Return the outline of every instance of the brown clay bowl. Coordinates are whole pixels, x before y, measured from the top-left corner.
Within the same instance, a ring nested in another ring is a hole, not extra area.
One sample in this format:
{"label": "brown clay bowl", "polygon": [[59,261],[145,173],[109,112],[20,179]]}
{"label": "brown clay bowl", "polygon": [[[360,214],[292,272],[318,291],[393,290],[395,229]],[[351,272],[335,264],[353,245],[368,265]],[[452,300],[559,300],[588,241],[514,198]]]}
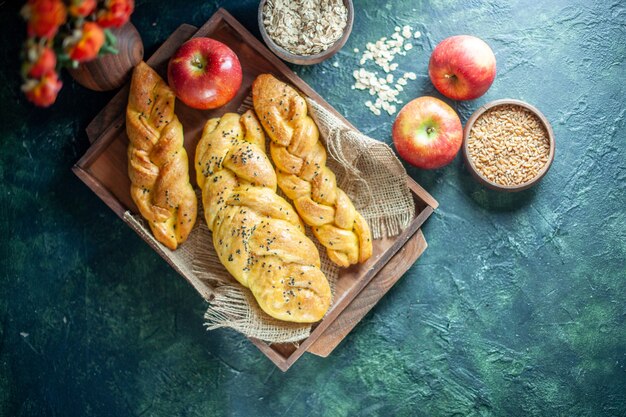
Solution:
{"label": "brown clay bowl", "polygon": [[[550,168],[554,159],[555,151],[555,137],[551,125],[545,116],[535,107],[523,101],[512,99],[500,99],[488,103],[482,106],[471,115],[466,124],[464,129],[463,148],[462,146],[465,165],[470,173],[478,182],[487,187],[494,190],[508,192],[516,192],[528,189],[540,181]],[[490,109],[502,105],[516,105],[527,109],[537,116],[544,126],[548,135],[550,147],[548,161],[542,168],[534,178],[522,184],[509,186],[496,183],[486,178],[476,167],[467,149],[468,139],[472,128],[474,124],[483,113]]]}
{"label": "brown clay bowl", "polygon": [[348,39],[352,29],[354,18],[354,8],[352,0],[342,0],[347,10],[347,23],[342,36],[331,46],[327,49],[317,54],[311,55],[299,55],[291,53],[274,42],[268,34],[263,21],[263,10],[266,0],[261,0],[259,5],[258,14],[258,22],[261,35],[268,48],[276,55],[285,61],[299,65],[311,65],[319,63],[331,57],[341,49]]}

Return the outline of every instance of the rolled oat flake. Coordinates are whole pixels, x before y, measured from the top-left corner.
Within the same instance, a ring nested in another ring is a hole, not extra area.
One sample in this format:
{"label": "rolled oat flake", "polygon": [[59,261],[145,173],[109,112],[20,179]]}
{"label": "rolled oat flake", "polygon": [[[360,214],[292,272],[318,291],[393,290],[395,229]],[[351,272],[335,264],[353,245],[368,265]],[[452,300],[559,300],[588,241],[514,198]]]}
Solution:
{"label": "rolled oat flake", "polygon": [[347,23],[347,10],[342,0],[267,0],[263,9],[263,23],[268,34],[274,42],[291,53],[298,55],[311,55],[319,53],[331,47],[342,36]]}

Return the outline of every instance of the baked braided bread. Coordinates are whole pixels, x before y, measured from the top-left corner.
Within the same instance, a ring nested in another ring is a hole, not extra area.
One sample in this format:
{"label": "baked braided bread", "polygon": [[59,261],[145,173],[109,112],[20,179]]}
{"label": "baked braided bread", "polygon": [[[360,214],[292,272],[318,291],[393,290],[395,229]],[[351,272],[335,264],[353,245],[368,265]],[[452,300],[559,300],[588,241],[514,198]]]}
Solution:
{"label": "baked braided bread", "polygon": [[372,254],[371,232],[366,221],[356,210],[349,197],[337,186],[335,176],[326,165],[326,151],[319,139],[319,130],[312,118],[308,116],[306,101],[295,89],[268,74],[261,74],[254,80],[252,92],[254,109],[271,140],[270,153],[276,167],[278,184],[281,189],[294,203],[295,208],[306,224],[312,227],[314,235],[327,250],[329,258],[335,263],[343,267],[367,260]]}
{"label": "baked braided bread", "polygon": [[156,239],[172,250],[186,240],[196,221],[197,209],[197,199],[189,180],[187,153],[183,146],[184,139],[182,126],[174,112],[175,97],[173,92],[155,71],[142,61],[134,70],[132,78],[126,114],[126,129],[129,140],[128,153],[128,171],[131,182],[131,195],[141,214],[148,222]]}
{"label": "baked braided bread", "polygon": [[296,213],[288,202],[276,194],[276,174],[265,152],[265,138],[260,124],[251,110],[241,116],[231,113],[208,121],[196,149],[195,163],[197,182],[201,189],[206,222],[213,235],[213,242],[220,261],[241,284],[251,290],[261,308],[272,317],[282,320],[296,322],[314,322],[320,320],[329,308],[331,297],[329,283],[320,268],[319,254],[314,244],[304,233],[304,229]]}

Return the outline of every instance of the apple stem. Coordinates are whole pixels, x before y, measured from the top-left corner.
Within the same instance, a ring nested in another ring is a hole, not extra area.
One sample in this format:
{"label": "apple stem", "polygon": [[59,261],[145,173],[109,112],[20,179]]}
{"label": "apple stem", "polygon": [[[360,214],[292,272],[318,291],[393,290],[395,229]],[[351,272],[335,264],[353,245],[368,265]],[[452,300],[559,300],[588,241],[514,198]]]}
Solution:
{"label": "apple stem", "polygon": [[434,128],[430,127],[428,127],[427,130],[427,134],[429,135],[433,133],[434,132]]}
{"label": "apple stem", "polygon": [[191,64],[199,69],[202,69],[203,67],[202,63],[200,59],[196,57],[194,57],[191,63]]}

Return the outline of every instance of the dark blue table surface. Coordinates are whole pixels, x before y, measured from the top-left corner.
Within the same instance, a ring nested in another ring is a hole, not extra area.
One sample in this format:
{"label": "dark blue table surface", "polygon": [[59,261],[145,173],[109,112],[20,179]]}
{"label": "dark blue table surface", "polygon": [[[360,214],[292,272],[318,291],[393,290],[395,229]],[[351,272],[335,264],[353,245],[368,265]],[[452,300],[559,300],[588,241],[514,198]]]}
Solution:
{"label": "dark blue table surface", "polygon": [[[520,194],[501,194],[483,189],[467,173],[459,157],[445,169],[427,172],[408,167],[408,173],[437,198],[441,206],[423,228],[430,247],[404,277],[366,317],[328,359],[306,355],[285,375],[243,337],[229,330],[206,332],[201,325],[205,302],[108,208],[69,171],[89,146],[84,128],[114,94],[87,91],[64,74],[64,87],[57,103],[47,111],[31,107],[20,94],[17,55],[24,30],[14,2],[1,2],[0,151],[0,286],[0,415],[13,416],[282,416],[626,416],[626,125],[626,10],[623,1],[395,1],[355,0],[355,27],[347,44],[333,60],[308,68],[292,68],[363,132],[389,143],[393,116],[374,117],[362,104],[369,96],[350,88],[359,57],[352,50],[392,33],[394,26],[408,24],[424,33],[412,53],[398,60],[403,68],[419,75],[404,91],[403,100],[435,92],[427,76],[428,56],[438,41],[452,34],[469,33],[485,39],[494,49],[498,63],[497,79],[486,95],[472,102],[450,102],[464,121],[481,103],[500,98],[518,98],[538,106],[552,123],[557,139],[556,161],[540,185]],[[222,5],[257,36],[256,1],[138,1],[132,19],[142,35],[148,57],[180,23],[202,24]]]}

